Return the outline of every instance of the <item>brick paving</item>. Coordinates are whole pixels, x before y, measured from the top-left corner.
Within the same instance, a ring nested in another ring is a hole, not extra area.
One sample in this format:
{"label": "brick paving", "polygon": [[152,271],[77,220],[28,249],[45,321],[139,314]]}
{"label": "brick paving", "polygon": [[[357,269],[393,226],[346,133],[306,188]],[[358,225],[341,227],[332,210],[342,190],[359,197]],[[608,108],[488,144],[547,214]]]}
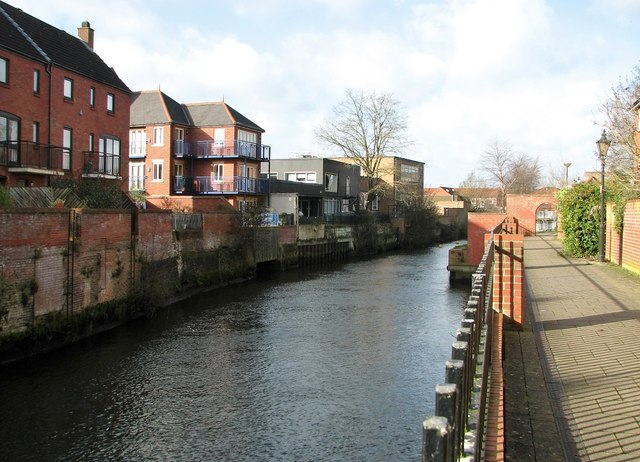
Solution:
{"label": "brick paving", "polygon": [[526,321],[522,330],[507,324],[505,332],[505,461],[640,461],[640,277],[628,274],[616,267],[563,256],[561,242],[554,237],[526,237],[525,244]]}

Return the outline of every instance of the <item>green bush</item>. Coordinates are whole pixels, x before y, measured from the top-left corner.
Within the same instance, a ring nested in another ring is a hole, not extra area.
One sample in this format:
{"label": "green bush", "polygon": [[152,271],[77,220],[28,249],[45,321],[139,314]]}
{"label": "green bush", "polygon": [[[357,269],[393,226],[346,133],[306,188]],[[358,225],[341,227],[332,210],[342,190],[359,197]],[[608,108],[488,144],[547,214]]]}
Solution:
{"label": "green bush", "polygon": [[561,218],[561,224],[564,235],[564,249],[569,255],[581,257],[594,255],[598,254],[600,213],[600,196],[599,185],[595,182],[577,183],[570,188],[559,191],[558,196],[558,208]]}

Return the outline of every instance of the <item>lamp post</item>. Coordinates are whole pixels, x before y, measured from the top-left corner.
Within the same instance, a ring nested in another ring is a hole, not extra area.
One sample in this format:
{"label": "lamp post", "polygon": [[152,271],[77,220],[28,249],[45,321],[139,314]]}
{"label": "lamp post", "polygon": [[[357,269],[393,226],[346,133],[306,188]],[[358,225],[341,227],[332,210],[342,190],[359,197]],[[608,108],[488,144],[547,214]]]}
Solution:
{"label": "lamp post", "polygon": [[604,260],[605,228],[605,215],[606,211],[605,196],[605,162],[607,153],[612,142],[607,138],[605,130],[603,130],[601,137],[596,143],[601,164],[601,174],[600,197],[600,214],[599,237],[599,254],[598,261],[602,263]]}
{"label": "lamp post", "polygon": [[566,169],[565,176],[565,187],[568,187],[569,185],[569,167],[573,164],[570,162],[564,162],[563,166],[564,165]]}

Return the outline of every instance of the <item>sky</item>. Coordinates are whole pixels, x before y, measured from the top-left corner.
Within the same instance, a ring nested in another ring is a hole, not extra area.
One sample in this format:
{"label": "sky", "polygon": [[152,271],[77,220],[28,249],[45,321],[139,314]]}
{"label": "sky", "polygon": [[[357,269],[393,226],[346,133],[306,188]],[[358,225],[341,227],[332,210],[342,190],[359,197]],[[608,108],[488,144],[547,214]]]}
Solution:
{"label": "sky", "polygon": [[483,152],[496,140],[541,161],[543,177],[563,177],[568,171],[572,180],[599,168],[595,142],[600,136],[602,119],[600,108],[615,85],[632,75],[640,55],[640,0],[209,0],[82,0],[7,0],[12,5],[75,36],[82,21],[89,21],[95,32],[95,50],[133,91],[160,89],[181,104],[222,100],[265,129],[262,142],[271,146],[272,159],[306,155],[329,156],[342,154],[320,143],[313,132],[332,116],[334,106],[345,99],[347,89],[393,96],[406,120],[411,144],[401,156],[425,163],[425,187],[457,186],[472,172],[479,172]]}

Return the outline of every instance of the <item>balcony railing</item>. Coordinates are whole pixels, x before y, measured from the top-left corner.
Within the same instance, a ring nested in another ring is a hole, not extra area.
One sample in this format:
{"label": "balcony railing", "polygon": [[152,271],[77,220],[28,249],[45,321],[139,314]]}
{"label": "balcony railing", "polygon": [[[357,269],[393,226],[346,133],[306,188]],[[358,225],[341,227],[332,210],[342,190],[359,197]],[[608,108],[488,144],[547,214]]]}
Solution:
{"label": "balcony railing", "polygon": [[144,158],[147,153],[147,147],[146,140],[142,141],[134,141],[130,142],[129,149],[129,158]]}
{"label": "balcony railing", "polygon": [[20,168],[51,171],[63,171],[63,148],[43,144],[24,141],[0,141],[0,165],[11,168]]}
{"label": "balcony railing", "polygon": [[108,153],[102,153],[98,151],[85,151],[83,153],[85,158],[84,171],[83,169],[84,174],[90,176],[97,175],[120,176],[120,156]]}
{"label": "balcony railing", "polygon": [[198,195],[212,194],[216,195],[220,194],[224,195],[243,194],[261,195],[268,194],[269,184],[267,179],[237,176],[230,180],[215,181],[211,176],[198,176],[194,177],[180,176],[175,176],[173,179],[173,185],[175,194]]}
{"label": "balcony railing", "polygon": [[236,140],[231,143],[222,144],[213,140],[191,142],[187,142],[182,140],[176,140],[174,143],[174,156],[179,157],[204,158],[235,157],[240,157],[254,159],[262,161],[270,160],[270,146],[266,145],[258,144],[246,141]]}

